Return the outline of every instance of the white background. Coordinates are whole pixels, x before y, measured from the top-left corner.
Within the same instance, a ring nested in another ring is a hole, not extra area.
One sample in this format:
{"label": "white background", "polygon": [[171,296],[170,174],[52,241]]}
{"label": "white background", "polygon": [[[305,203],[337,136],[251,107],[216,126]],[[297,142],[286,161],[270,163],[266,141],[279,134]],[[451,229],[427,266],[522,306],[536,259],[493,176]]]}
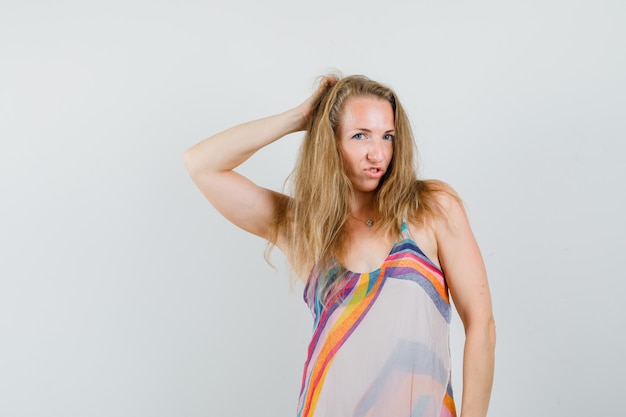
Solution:
{"label": "white background", "polygon": [[[183,150],[207,136],[239,122],[279,112],[299,103],[312,91],[314,77],[336,68],[346,74],[363,73],[396,89],[414,123],[422,177],[444,179],[463,196],[488,267],[498,328],[497,367],[489,416],[622,416],[626,405],[623,388],[626,315],[622,304],[626,287],[624,165],[626,130],[626,4],[622,0],[430,1],[119,1],[0,1],[0,416],[294,416],[311,323],[298,286],[290,293],[285,262],[276,251],[277,273],[263,261],[264,242],[228,224],[206,203],[187,176],[182,163]],[[262,185],[280,190],[292,167],[301,135],[292,135],[258,153],[241,170]],[[462,329],[455,316],[452,337],[456,398],[460,406]]]}

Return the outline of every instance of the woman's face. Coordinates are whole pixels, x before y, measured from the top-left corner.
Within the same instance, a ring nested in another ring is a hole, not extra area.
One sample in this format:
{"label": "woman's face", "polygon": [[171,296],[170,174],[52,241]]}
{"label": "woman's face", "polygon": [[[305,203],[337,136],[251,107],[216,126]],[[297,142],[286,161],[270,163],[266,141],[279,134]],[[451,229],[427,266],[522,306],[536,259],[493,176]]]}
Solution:
{"label": "woman's face", "polygon": [[391,161],[393,154],[393,142],[395,133],[394,114],[391,105],[388,101],[375,97],[357,96],[348,98],[343,105],[338,132],[338,138],[347,175],[352,184],[354,191],[368,193],[376,190]]}

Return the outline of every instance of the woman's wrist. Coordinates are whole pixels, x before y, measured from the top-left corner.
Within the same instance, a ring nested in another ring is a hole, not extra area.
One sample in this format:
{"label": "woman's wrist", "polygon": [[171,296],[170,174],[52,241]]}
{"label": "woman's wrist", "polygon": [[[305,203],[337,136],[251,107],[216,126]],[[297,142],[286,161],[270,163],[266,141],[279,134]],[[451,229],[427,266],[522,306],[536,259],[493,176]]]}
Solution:
{"label": "woman's wrist", "polygon": [[295,107],[286,111],[281,114],[285,121],[288,133],[292,133],[305,130],[306,128],[306,116],[304,115],[299,107]]}

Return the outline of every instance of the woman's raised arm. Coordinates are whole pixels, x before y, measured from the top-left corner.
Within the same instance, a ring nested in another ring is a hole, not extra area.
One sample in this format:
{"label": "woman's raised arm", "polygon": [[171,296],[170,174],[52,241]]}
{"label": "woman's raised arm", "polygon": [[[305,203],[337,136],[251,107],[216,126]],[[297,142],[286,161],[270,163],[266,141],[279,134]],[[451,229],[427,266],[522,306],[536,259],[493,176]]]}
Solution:
{"label": "woman's raised arm", "polygon": [[300,130],[303,125],[303,116],[293,109],[283,113],[239,125],[210,137],[188,149],[184,155],[185,165],[194,182],[209,201],[223,216],[239,227],[263,238],[268,238],[269,229],[281,204],[286,204],[287,197],[281,194],[261,187],[233,170],[261,148],[290,133]]}
{"label": "woman's raised arm", "polygon": [[[317,95],[333,83],[333,79],[328,78],[323,80],[315,93],[300,105],[283,113],[235,126],[206,139],[187,150],[184,155],[185,165],[192,178],[203,194],[216,209],[230,221],[242,229],[266,239],[269,237],[270,227],[276,219],[276,215],[288,202],[288,197],[280,193],[263,188],[233,170],[261,148],[288,134],[305,129]],[[279,247],[281,242],[276,242]]]}

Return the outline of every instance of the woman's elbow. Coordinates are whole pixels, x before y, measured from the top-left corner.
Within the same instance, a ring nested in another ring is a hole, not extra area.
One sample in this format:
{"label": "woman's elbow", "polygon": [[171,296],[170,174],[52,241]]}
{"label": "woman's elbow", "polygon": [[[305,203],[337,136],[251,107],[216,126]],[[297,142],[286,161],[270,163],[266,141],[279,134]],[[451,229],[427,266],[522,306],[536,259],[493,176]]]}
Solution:
{"label": "woman's elbow", "polygon": [[196,154],[193,147],[186,150],[183,154],[183,163],[189,174],[193,177],[198,170],[198,166],[197,161]]}
{"label": "woman's elbow", "polygon": [[470,337],[474,336],[485,342],[491,346],[495,346],[496,338],[496,325],[493,316],[478,320],[476,320],[470,323],[466,326],[466,336]]}

